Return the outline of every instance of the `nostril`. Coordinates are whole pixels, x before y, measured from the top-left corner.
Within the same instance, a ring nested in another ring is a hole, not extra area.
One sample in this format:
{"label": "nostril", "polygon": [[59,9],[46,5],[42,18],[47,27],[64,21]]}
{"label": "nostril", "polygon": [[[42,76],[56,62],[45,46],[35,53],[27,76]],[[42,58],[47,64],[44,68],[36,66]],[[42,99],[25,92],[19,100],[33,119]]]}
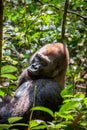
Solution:
{"label": "nostril", "polygon": [[38,69],[39,65],[35,63],[33,64],[31,64],[27,69],[28,72],[34,70]]}
{"label": "nostril", "polygon": [[38,65],[35,63],[33,64],[32,65],[33,70],[34,69],[38,69]]}

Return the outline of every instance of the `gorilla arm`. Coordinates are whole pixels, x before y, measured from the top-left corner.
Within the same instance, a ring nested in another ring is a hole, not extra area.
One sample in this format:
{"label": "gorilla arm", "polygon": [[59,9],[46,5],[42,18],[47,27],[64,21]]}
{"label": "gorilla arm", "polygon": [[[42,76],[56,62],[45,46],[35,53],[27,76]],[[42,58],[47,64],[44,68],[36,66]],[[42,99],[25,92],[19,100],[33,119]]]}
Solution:
{"label": "gorilla arm", "polygon": [[18,87],[24,83],[25,82],[32,79],[30,77],[28,74],[27,68],[25,69],[24,69],[20,76],[19,75],[17,86]]}
{"label": "gorilla arm", "polygon": [[[29,81],[22,84],[16,91],[14,96],[10,101],[10,102],[6,104],[7,103],[3,103],[3,105],[0,105],[0,123],[6,123],[8,118],[11,117],[18,116],[22,116],[23,118],[23,123],[27,123],[28,119],[29,121],[30,114],[30,110],[33,106],[34,102],[34,89],[36,85],[37,87],[36,86],[35,106],[42,106],[47,107],[54,111],[58,111],[59,108],[62,103],[62,99],[60,95],[61,89],[61,88],[55,81],[48,79],[38,79],[40,80]],[[33,114],[33,119],[41,119],[47,121],[51,120],[52,118],[47,113],[40,111],[35,111]]]}

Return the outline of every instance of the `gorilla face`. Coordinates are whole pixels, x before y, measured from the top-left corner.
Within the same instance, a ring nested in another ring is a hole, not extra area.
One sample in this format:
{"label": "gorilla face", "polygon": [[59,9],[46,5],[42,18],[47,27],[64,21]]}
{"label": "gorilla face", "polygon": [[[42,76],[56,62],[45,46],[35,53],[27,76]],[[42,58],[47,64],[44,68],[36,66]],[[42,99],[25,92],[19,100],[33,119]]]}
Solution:
{"label": "gorilla face", "polygon": [[34,77],[39,77],[39,79],[41,75],[41,78],[50,78],[51,77],[53,72],[55,69],[57,65],[57,63],[53,64],[55,63],[51,60],[49,60],[53,58],[52,57],[48,58],[49,57],[42,55],[44,54],[37,53],[34,57],[30,63],[30,64],[27,70],[29,74],[29,76]]}

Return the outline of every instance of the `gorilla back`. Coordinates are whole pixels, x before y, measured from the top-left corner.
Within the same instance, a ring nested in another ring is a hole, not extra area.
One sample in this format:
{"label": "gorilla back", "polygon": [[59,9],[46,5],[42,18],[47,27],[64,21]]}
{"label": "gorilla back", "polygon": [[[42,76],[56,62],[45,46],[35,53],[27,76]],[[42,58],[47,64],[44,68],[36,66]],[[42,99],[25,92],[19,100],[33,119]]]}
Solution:
{"label": "gorilla back", "polygon": [[[0,123],[6,123],[8,118],[11,117],[18,116],[22,116],[23,118],[23,124],[24,122],[26,123],[29,119],[31,111],[30,111],[33,106],[34,100],[34,96],[35,96],[35,101],[35,106],[42,106],[46,107],[50,109],[54,112],[59,110],[59,108],[62,103],[62,99],[60,94],[61,90],[61,88],[55,81],[48,79],[37,79],[39,80],[30,81],[26,82],[19,87],[16,91],[14,96],[10,101],[10,102],[6,104],[6,103],[1,106],[0,107]],[[35,119],[39,119],[43,120],[48,121],[52,120],[52,117],[48,114],[44,112],[40,111],[34,111],[32,118]],[[35,95],[34,94],[34,89],[36,92],[36,95]],[[35,85],[36,87],[36,91],[35,89]]]}

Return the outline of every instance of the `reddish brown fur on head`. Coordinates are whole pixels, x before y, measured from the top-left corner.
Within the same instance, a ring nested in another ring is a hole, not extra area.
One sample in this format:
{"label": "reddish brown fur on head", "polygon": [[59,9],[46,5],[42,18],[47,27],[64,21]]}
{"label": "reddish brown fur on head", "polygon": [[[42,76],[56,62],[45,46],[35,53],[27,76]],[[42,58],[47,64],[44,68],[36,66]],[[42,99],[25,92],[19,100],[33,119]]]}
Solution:
{"label": "reddish brown fur on head", "polygon": [[52,74],[52,77],[63,87],[64,87],[65,81],[65,77],[66,71],[69,61],[69,56],[68,49],[61,43],[57,43],[53,44],[49,44],[44,47],[44,50],[43,48],[39,51],[41,51],[43,55],[48,56],[46,57],[50,60],[53,60],[54,66],[56,65],[56,68]]}
{"label": "reddish brown fur on head", "polygon": [[61,43],[55,43],[51,44],[47,44],[37,51],[32,57],[30,61],[30,64],[36,56],[38,56],[42,58],[41,60],[45,60],[48,64],[48,66],[44,67],[42,71],[39,72],[41,73],[37,74],[41,77],[48,78],[52,78],[56,81],[62,86],[60,87],[64,87],[65,81],[65,75],[69,60],[69,56],[68,49]]}

